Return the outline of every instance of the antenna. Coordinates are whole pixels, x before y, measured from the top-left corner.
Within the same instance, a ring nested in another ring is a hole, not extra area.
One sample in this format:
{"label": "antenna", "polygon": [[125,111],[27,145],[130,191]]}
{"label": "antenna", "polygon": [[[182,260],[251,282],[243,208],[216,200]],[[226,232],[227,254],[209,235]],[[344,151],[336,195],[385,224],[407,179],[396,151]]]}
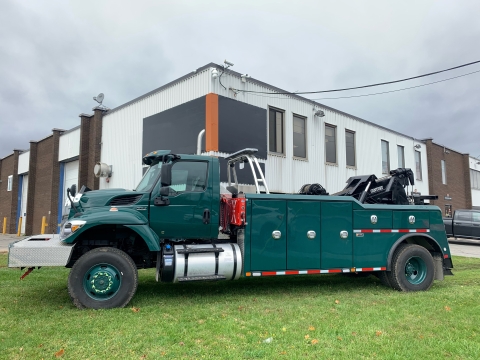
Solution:
{"label": "antenna", "polygon": [[101,106],[104,99],[104,95],[105,94],[101,93],[97,96],[92,98],[96,101],[97,101]]}

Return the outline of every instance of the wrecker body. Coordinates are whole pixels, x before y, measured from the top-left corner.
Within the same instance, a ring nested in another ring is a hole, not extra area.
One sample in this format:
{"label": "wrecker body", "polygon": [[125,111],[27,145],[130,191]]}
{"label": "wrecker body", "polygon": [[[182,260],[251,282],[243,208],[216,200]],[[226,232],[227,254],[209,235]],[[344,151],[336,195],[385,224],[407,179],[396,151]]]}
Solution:
{"label": "wrecker body", "polygon": [[[137,268],[155,268],[157,282],[213,281],[265,276],[372,272],[386,285],[401,291],[428,290],[435,280],[443,280],[444,275],[450,275],[453,267],[440,208],[423,204],[423,199],[407,198],[404,187],[414,182],[410,169],[393,170],[390,176],[378,179],[374,175],[353,177],[348,180],[345,189],[330,196],[319,184],[305,184],[297,194],[270,194],[253,149],[246,149],[227,157],[228,185],[221,185],[219,158],[196,155],[177,155],[165,150],[155,151],[146,155],[142,162],[150,167],[135,190],[114,189],[91,191],[84,187],[77,193],[71,188],[67,192],[71,201],[70,215],[63,223],[60,234],[38,235],[10,244],[8,267],[26,268],[30,271],[37,267],[50,266],[65,266],[71,269],[68,281],[68,292],[78,308],[109,308],[125,306],[134,295],[138,281]],[[234,167],[238,163],[251,167],[256,191],[252,193],[242,193]]]}

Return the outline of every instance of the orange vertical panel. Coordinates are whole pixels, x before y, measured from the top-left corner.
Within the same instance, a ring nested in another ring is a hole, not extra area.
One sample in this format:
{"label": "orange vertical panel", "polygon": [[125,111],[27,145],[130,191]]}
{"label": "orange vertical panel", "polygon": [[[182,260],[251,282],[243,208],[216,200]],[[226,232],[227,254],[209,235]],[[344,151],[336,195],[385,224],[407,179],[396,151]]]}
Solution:
{"label": "orange vertical panel", "polygon": [[206,151],[218,151],[218,95],[213,93],[206,94],[206,127],[205,125],[206,133],[205,141],[206,147]]}

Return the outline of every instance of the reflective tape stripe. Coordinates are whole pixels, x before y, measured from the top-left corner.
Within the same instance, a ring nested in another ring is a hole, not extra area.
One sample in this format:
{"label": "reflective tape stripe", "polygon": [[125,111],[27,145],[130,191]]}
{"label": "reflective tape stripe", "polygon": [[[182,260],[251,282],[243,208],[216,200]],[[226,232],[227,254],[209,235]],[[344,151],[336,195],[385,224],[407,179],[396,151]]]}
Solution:
{"label": "reflective tape stripe", "polygon": [[355,233],[429,233],[431,229],[356,229],[352,231]]}
{"label": "reflective tape stripe", "polygon": [[319,274],[338,273],[346,273],[368,271],[385,271],[387,267],[367,267],[363,268],[354,268],[348,269],[350,268],[335,269],[321,270],[317,269],[313,270],[291,270],[277,271],[251,272],[251,276],[270,276],[293,275]]}

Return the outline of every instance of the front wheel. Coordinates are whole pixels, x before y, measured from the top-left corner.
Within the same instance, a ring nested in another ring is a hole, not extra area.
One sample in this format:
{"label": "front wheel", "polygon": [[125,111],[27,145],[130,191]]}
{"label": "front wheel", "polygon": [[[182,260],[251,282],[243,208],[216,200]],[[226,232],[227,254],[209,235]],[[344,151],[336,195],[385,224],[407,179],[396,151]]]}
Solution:
{"label": "front wheel", "polygon": [[432,286],[434,279],[434,263],[433,258],[429,251],[421,246],[413,244],[402,244],[395,252],[392,261],[392,269],[388,274],[390,285],[395,289],[401,291],[423,291],[427,290]]}
{"label": "front wheel", "polygon": [[68,278],[68,291],[76,307],[81,309],[85,308],[102,309],[106,309],[126,306],[136,292],[138,281],[138,274],[136,266],[132,259],[124,252],[115,248],[102,247],[89,251],[78,259],[72,268]]}

